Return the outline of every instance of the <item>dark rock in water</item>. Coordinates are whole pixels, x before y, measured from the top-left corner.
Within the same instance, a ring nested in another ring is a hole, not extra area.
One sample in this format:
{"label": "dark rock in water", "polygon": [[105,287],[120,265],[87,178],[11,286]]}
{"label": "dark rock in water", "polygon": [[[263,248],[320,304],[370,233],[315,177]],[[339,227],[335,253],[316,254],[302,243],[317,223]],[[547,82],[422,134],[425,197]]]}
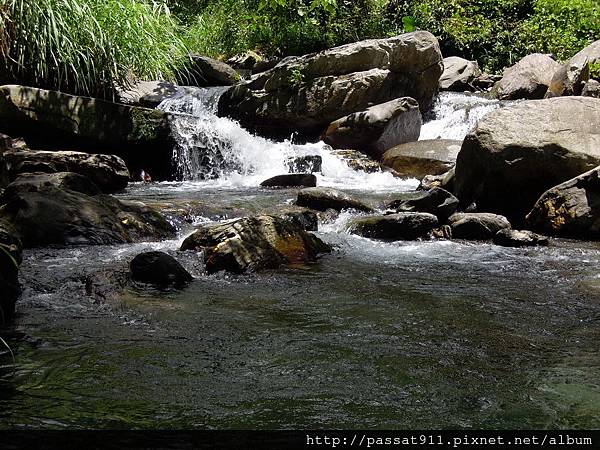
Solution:
{"label": "dark rock in water", "polygon": [[13,195],[19,192],[35,192],[43,189],[47,187],[53,187],[64,190],[68,190],[77,192],[92,196],[101,194],[100,189],[91,181],[87,178],[76,173],[70,172],[42,173],[25,173],[21,174],[11,183],[7,187],[2,198],[9,198]]}
{"label": "dark rock in water", "polygon": [[577,238],[592,238],[596,239],[600,237],[600,166],[596,168],[558,185],[543,193],[527,216],[527,222],[534,229],[543,231],[551,234]]}
{"label": "dark rock in water", "polygon": [[456,162],[457,156],[461,148],[462,141],[440,139],[425,140],[403,144],[386,151],[382,159],[382,164],[393,169],[398,174],[419,179],[429,175],[439,175],[444,173],[453,167]]}
{"label": "dark rock in water", "polygon": [[456,56],[444,58],[444,71],[439,81],[440,90],[445,91],[457,91],[461,92],[467,90],[473,90],[475,78],[482,76],[477,61],[470,61]]}
{"label": "dark rock in water", "polygon": [[293,174],[289,174],[279,175],[268,179],[262,182],[261,185],[263,187],[300,187],[298,186],[307,187],[315,187],[317,183],[316,176],[312,174],[298,173]]}
{"label": "dark rock in water", "polygon": [[320,211],[325,211],[328,209],[333,209],[339,211],[346,209],[353,209],[367,212],[371,212],[372,208],[367,205],[360,200],[355,198],[344,192],[330,188],[313,187],[313,188],[302,189],[298,194],[296,205]]}
{"label": "dark rock in water", "polygon": [[220,86],[231,86],[237,83],[240,79],[239,74],[231,67],[225,63],[205,56],[195,55],[191,55],[192,63],[186,70],[181,72],[178,77],[178,83],[184,85],[201,87]]}
{"label": "dark rock in water", "polygon": [[284,213],[282,216],[283,219],[291,221],[298,225],[306,231],[318,231],[318,221],[319,219],[317,215],[314,211],[306,210],[296,211]]}
{"label": "dark rock in water", "polygon": [[493,238],[499,230],[510,229],[511,225],[505,217],[499,215],[488,213],[455,213],[448,220],[452,230],[452,237],[457,239],[474,240],[488,240]]}
{"label": "dark rock in water", "polygon": [[255,129],[267,134],[285,136],[297,131],[305,135],[319,136],[330,123],[347,115],[367,109],[371,105],[384,103],[401,97],[410,96],[417,100],[423,113],[428,110],[438,89],[438,81],[443,69],[442,57],[437,39],[427,31],[417,31],[386,39],[371,39],[349,44],[308,55],[286,58],[273,68],[233,87],[219,99],[219,115],[233,117],[248,128]]}
{"label": "dark rock in water", "polygon": [[503,74],[503,78],[494,86],[493,91],[498,98],[502,100],[531,99],[543,99],[551,83],[553,75],[560,67],[560,64],[546,54],[535,53],[526,56],[519,61],[514,65],[506,69]]}
{"label": "dark rock in water", "polygon": [[36,151],[17,149],[4,152],[7,163],[11,180],[15,179],[21,174],[39,172],[47,173],[64,172],[73,172],[88,178],[105,193],[113,193],[125,189],[129,180],[129,172],[123,160],[115,155],[89,154],[81,152],[61,151],[54,152],[48,151]]}
{"label": "dark rock in water", "polygon": [[322,157],[319,155],[308,155],[304,156],[301,156],[288,159],[286,163],[291,173],[310,173],[321,172],[322,168]]}
{"label": "dark rock in water", "polygon": [[111,196],[105,195],[88,196],[77,192],[58,189],[52,186],[45,186],[34,192],[16,192],[6,199],[6,204],[0,208],[0,220],[4,220],[11,224],[26,248],[54,245],[58,246],[79,245],[95,245],[125,243],[141,240],[147,238],[160,239],[174,235],[173,228],[162,215],[139,202],[120,201]]}
{"label": "dark rock in water", "polygon": [[493,239],[494,243],[497,245],[508,247],[519,247],[542,246],[548,245],[549,241],[547,237],[525,230],[524,231],[508,229],[504,229],[497,232]]}
{"label": "dark rock in water", "polygon": [[454,193],[460,201],[463,208],[475,202],[480,210],[502,214],[517,222],[521,221],[537,200],[546,190],[596,167],[600,164],[600,100],[586,97],[558,97],[552,99],[525,101],[490,112],[478,124],[472,133],[467,136],[457,158]]}
{"label": "dark rock in water", "polygon": [[432,188],[437,187],[442,188],[450,192],[454,192],[454,185],[455,169],[454,167],[447,172],[440,175],[427,175],[422,179],[420,184],[417,188],[417,190],[428,190]]}
{"label": "dark rock in water", "polygon": [[138,254],[130,263],[130,270],[132,279],[144,283],[159,285],[182,284],[190,282],[193,278],[185,268],[173,257],[163,252],[155,251]]}
{"label": "dark rock in water", "polygon": [[0,322],[0,326],[11,319],[13,315],[16,301],[20,293],[20,289],[18,277],[19,266],[22,260],[22,245],[11,226],[1,221],[0,222]]}
{"label": "dark rock in water", "polygon": [[170,98],[180,92],[180,87],[172,83],[165,81],[139,81],[132,86],[118,91],[117,96],[119,102],[125,104],[135,106],[140,106],[150,108],[155,108],[166,99]]}
{"label": "dark rock in water", "polygon": [[203,249],[207,272],[212,273],[224,270],[237,273],[270,269],[276,269],[283,265],[296,265],[314,262],[319,254],[331,251],[330,247],[315,236],[307,232],[300,226],[292,220],[271,216],[259,216],[239,219],[232,222],[202,226],[182,243],[181,250]]}
{"label": "dark rock in water", "polygon": [[341,149],[333,150],[332,148],[331,153],[343,159],[346,164],[353,169],[358,171],[362,171],[366,173],[374,173],[381,172],[385,170],[389,170],[389,168],[385,167],[365,154],[357,150],[347,149]]}
{"label": "dark rock in water", "polygon": [[356,112],[332,122],[322,137],[322,141],[336,149],[356,149],[368,154],[378,161],[387,149],[408,142],[418,141],[422,123],[421,115],[418,102],[411,97],[404,97],[370,107],[364,111]]}
{"label": "dark rock in water", "polygon": [[574,96],[583,95],[584,86],[588,80],[590,75],[590,65],[600,61],[600,40],[597,40],[577,53],[566,63],[557,69],[553,75],[546,97],[567,96]]}
{"label": "dark rock in water", "polygon": [[350,232],[361,236],[375,239],[390,240],[412,240],[429,236],[432,231],[438,224],[438,220],[434,215],[426,213],[406,212],[402,212],[396,214],[382,215],[359,218],[352,221],[349,228]]}
{"label": "dark rock in water", "polygon": [[440,222],[443,222],[455,212],[459,203],[458,199],[449,192],[440,188],[435,187],[427,191],[421,192],[414,198],[408,199],[394,200],[388,204],[388,208],[401,212],[421,212],[433,214],[438,218]]}

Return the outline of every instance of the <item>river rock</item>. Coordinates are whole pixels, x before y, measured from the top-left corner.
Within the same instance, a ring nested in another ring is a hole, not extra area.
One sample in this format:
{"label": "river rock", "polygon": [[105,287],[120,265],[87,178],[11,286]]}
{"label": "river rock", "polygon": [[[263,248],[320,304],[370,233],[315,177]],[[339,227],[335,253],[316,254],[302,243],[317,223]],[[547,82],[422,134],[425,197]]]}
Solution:
{"label": "river rock", "polygon": [[560,68],[560,64],[546,54],[535,53],[524,57],[518,62],[504,71],[502,79],[494,86],[494,92],[497,97],[502,100],[529,99],[540,99],[544,98],[552,79],[553,74]]}
{"label": "river rock", "polygon": [[294,131],[317,136],[331,123],[354,112],[366,110],[371,105],[384,103],[397,98],[411,96],[417,100],[422,112],[428,110],[438,89],[438,81],[443,69],[442,58],[437,40],[430,32],[417,31],[386,39],[372,39],[349,44],[306,56],[285,58],[276,67],[232,88],[221,97],[219,104],[219,113],[237,119],[245,126],[270,134],[288,135]]}
{"label": "river rock", "polygon": [[0,326],[12,318],[14,311],[16,301],[20,292],[18,277],[19,266],[22,261],[22,243],[12,228],[6,223],[0,221],[0,291],[3,295],[0,295]]}
{"label": "river rock", "polygon": [[315,236],[307,232],[294,221],[274,216],[265,215],[238,219],[232,222],[202,226],[182,243],[181,250],[191,250],[204,249],[204,255],[207,273],[213,273],[224,270],[237,273],[270,269],[276,269],[283,265],[294,265],[314,262],[319,254],[329,252],[331,248]]}
{"label": "river rock", "polygon": [[359,218],[352,221],[349,227],[349,231],[354,234],[369,238],[385,240],[412,240],[429,236],[432,231],[438,224],[438,220],[434,215],[426,213],[407,212],[393,214],[372,216]]}
{"label": "river rock", "polygon": [[548,245],[549,241],[547,237],[537,234],[527,230],[522,230],[502,229],[495,234],[493,240],[494,244],[507,247],[520,247],[543,246]]}
{"label": "river rock", "polygon": [[172,176],[171,160],[174,146],[168,114],[162,111],[131,106],[85,97],[75,96],[59,92],[14,85],[0,86],[0,130],[24,137],[30,147],[42,150],[77,150],[93,153],[106,153],[107,151],[124,159],[132,173],[136,173],[143,169],[151,173],[155,180],[168,179]]}
{"label": "river rock", "polygon": [[386,150],[397,145],[418,140],[422,123],[421,115],[417,101],[409,97],[404,97],[370,107],[363,111],[353,113],[337,120],[330,124],[322,138],[324,142],[338,149],[354,149],[362,151],[379,160]]}
{"label": "river rock", "polygon": [[239,74],[231,67],[225,63],[205,56],[197,55],[191,55],[191,65],[178,75],[178,80],[179,84],[184,84],[190,86],[204,87],[217,86],[231,86],[237,83],[240,79]]}
{"label": "river rock", "polygon": [[456,91],[461,92],[467,90],[473,90],[473,83],[476,78],[481,76],[482,74],[477,61],[471,61],[455,56],[444,58],[443,62],[444,66],[444,70],[439,81],[440,90],[445,91]]}
{"label": "river rock", "polygon": [[321,172],[322,168],[322,157],[319,155],[304,155],[306,156],[301,156],[290,158],[286,161],[287,167],[291,173],[312,173]]}
{"label": "river rock", "polygon": [[600,61],[600,40],[597,40],[576,54],[566,63],[557,69],[554,73],[547,93],[547,97],[581,95],[585,83],[588,81],[590,73],[589,66]]}
{"label": "river rock", "polygon": [[511,225],[508,220],[504,216],[488,213],[455,213],[447,219],[452,231],[452,236],[457,239],[474,240],[488,240],[493,238],[499,230],[510,229]]}
{"label": "river rock", "polygon": [[387,207],[398,212],[421,212],[433,214],[437,217],[440,222],[443,222],[455,212],[459,204],[458,199],[449,192],[441,188],[435,187],[427,191],[418,192],[413,198],[396,200],[389,203]]}
{"label": "river rock", "polygon": [[334,155],[340,158],[351,168],[357,171],[362,171],[366,173],[374,173],[381,172],[385,170],[389,170],[389,168],[382,166],[379,162],[374,160],[365,154],[357,150],[347,149],[333,149],[329,151]]}
{"label": "river rock", "polygon": [[89,178],[91,182],[97,186],[105,193],[113,193],[123,190],[127,186],[129,178],[129,172],[123,160],[115,155],[91,154],[68,151],[34,151],[26,149],[6,150],[5,155],[9,171],[9,176],[13,180],[23,173],[42,172],[46,173],[67,172],[73,172]]}
{"label": "river rock", "polygon": [[600,165],[600,99],[580,97],[562,97],[543,100],[527,101],[493,111],[486,115],[466,138],[457,159],[454,192],[464,208],[476,201],[479,210],[494,212],[521,220],[545,190]]}
{"label": "river rock", "polygon": [[391,168],[400,175],[421,179],[427,175],[439,175],[445,173],[454,166],[458,154],[461,148],[461,141],[441,139],[424,140],[400,145],[386,151],[382,159],[382,164]]}
{"label": "river rock", "polygon": [[132,279],[143,283],[159,285],[170,285],[174,284],[179,285],[192,281],[193,278],[187,270],[173,257],[163,252],[157,251],[152,251],[139,254],[130,262],[130,271]]}
{"label": "river rock", "polygon": [[139,202],[120,201],[111,196],[105,195],[88,196],[78,192],[59,189],[53,186],[45,186],[34,192],[16,192],[6,199],[6,203],[0,209],[0,220],[4,220],[12,226],[26,248],[54,245],[58,246],[116,244],[138,241],[147,238],[160,239],[172,236],[175,230],[159,213]]}
{"label": "river rock", "polygon": [[299,226],[306,231],[318,231],[318,226],[319,218],[317,214],[313,211],[306,209],[302,209],[302,210],[286,212],[280,216],[285,220],[288,220],[293,222]]}
{"label": "river rock", "polygon": [[599,82],[595,80],[589,80],[584,86],[583,90],[581,95],[587,97],[600,98],[600,82]]}
{"label": "river rock", "polygon": [[43,190],[47,187],[54,187],[64,190],[69,190],[85,194],[91,196],[97,195],[101,193],[100,189],[91,181],[87,178],[76,173],[70,172],[58,172],[56,173],[24,173],[19,175],[16,180],[9,184],[3,194],[3,198],[9,198],[13,195],[19,192],[35,192]]}
{"label": "river rock", "polygon": [[132,85],[122,89],[117,89],[117,98],[120,103],[135,106],[140,106],[150,108],[155,108],[166,99],[173,97],[181,91],[178,85],[165,81],[138,81]]}
{"label": "river rock", "polygon": [[600,166],[596,168],[558,185],[543,193],[527,216],[527,222],[532,228],[557,235],[579,238],[592,238],[596,239],[600,237]]}
{"label": "river rock", "polygon": [[346,209],[351,209],[368,212],[373,209],[360,200],[344,192],[331,188],[313,187],[299,190],[296,205],[320,211],[325,211],[329,209],[333,209],[339,211]]}
{"label": "river rock", "polygon": [[279,175],[268,179],[259,184],[263,187],[315,187],[317,183],[316,176],[312,174],[300,173],[289,174]]}
{"label": "river rock", "polygon": [[428,175],[423,178],[416,190],[428,190],[432,188],[437,187],[444,189],[452,193],[454,190],[454,185],[455,169],[454,167],[443,174],[439,175]]}

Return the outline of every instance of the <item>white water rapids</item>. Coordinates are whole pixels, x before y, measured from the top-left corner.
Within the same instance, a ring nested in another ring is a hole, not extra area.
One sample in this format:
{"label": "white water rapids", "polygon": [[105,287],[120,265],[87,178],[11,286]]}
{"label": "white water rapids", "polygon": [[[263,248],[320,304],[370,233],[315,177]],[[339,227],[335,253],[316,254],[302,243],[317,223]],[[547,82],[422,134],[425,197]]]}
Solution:
{"label": "white water rapids", "polygon": [[[415,189],[419,180],[398,178],[387,172],[369,173],[349,167],[342,157],[333,153],[331,148],[322,142],[298,145],[289,140],[277,142],[251,134],[232,119],[217,116],[216,111],[219,98],[226,88],[190,89],[162,102],[159,108],[165,111],[174,113],[171,125],[177,144],[174,157],[179,177],[188,183],[207,185],[214,187],[256,187],[264,180],[273,176],[289,173],[294,169],[289,165],[293,158],[316,154],[322,158],[322,171],[317,173],[318,185],[358,190],[381,191],[401,191]],[[421,139],[445,138],[450,139],[462,139],[484,114],[498,107],[499,103],[472,96],[448,93],[440,95],[432,112],[434,119],[422,126]]]}

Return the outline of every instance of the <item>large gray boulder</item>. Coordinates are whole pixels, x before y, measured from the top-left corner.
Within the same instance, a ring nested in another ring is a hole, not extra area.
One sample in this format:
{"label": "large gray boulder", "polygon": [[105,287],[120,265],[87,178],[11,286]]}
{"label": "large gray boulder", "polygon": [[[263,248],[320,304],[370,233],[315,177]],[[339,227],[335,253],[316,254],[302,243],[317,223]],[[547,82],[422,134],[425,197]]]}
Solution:
{"label": "large gray boulder", "polygon": [[367,40],[329,49],[319,53],[283,59],[276,67],[232,88],[220,98],[219,113],[239,120],[243,125],[270,133],[287,134],[294,131],[318,135],[332,122],[352,113],[365,110],[370,106],[406,96],[416,98],[422,111],[428,110],[438,89],[438,80],[444,68],[437,38],[423,30],[386,39]]}
{"label": "large gray boulder", "polygon": [[2,203],[2,198],[9,198],[14,194],[18,192],[34,192],[43,190],[47,187],[54,187],[64,190],[70,190],[92,196],[100,194],[101,190],[91,181],[87,178],[79,174],[71,172],[41,173],[38,172],[34,173],[24,173],[20,175],[11,183],[6,188],[0,199],[0,203]]}
{"label": "large gray boulder", "polygon": [[180,250],[203,250],[207,273],[215,273],[223,270],[238,273],[271,269],[276,269],[283,265],[301,265],[314,262],[319,254],[329,252],[330,247],[293,220],[274,216],[265,215],[238,219],[232,222],[207,225],[201,227],[183,242]]}
{"label": "large gray boulder", "polygon": [[552,79],[553,74],[560,68],[560,64],[554,60],[549,55],[536,53],[524,57],[518,62],[504,71],[503,77],[494,87],[494,92],[499,99],[504,100],[527,99],[540,99],[544,98]]}
{"label": "large gray boulder", "polygon": [[391,168],[400,175],[421,179],[427,175],[440,175],[448,171],[455,165],[457,156],[461,148],[462,141],[442,139],[437,139],[433,140],[424,140],[400,145],[390,149],[385,152],[382,159],[382,164]]}
{"label": "large gray boulder", "polygon": [[353,220],[349,226],[349,230],[352,234],[356,234],[368,238],[386,240],[411,240],[428,237],[431,233],[438,223],[436,216],[427,213],[411,212],[401,212],[394,214],[382,215],[363,217]]}
{"label": "large gray boulder", "polygon": [[224,62],[209,57],[198,55],[190,55],[191,62],[189,66],[182,70],[178,77],[179,84],[184,84],[190,86],[204,87],[217,86],[231,86],[235,84],[240,80],[240,76],[234,69]]}
{"label": "large gray boulder", "polygon": [[410,97],[404,97],[381,104],[373,106],[363,111],[350,114],[331,123],[322,137],[323,141],[337,149],[356,149],[368,154],[378,161],[387,149],[408,142],[418,141],[421,128],[422,120],[418,102]]}
{"label": "large gray boulder", "polygon": [[524,247],[543,246],[548,245],[549,241],[547,237],[537,234],[527,230],[514,230],[506,228],[499,231],[494,235],[493,240],[494,244],[506,247]]}
{"label": "large gray boulder", "polygon": [[181,91],[180,87],[172,83],[165,81],[138,81],[129,86],[117,90],[117,98],[119,102],[127,105],[147,107],[148,108],[155,108],[163,101],[176,95]]}
{"label": "large gray boulder", "polygon": [[499,231],[511,228],[511,224],[504,216],[488,213],[455,213],[448,220],[451,230],[452,237],[457,239],[474,240],[488,240],[493,238]]}
{"label": "large gray boulder", "polygon": [[576,54],[566,63],[557,69],[554,73],[547,93],[547,97],[581,95],[585,84],[588,80],[590,75],[589,65],[600,62],[600,40],[597,40]]}
{"label": "large gray boulder", "polygon": [[600,99],[580,97],[561,97],[549,99],[523,102],[491,112],[482,119],[472,133],[467,136],[458,155],[455,173],[455,193],[464,208],[475,201],[479,210],[495,212],[521,220],[545,190],[600,165]]}
{"label": "large gray boulder", "polygon": [[445,91],[457,91],[474,90],[473,84],[476,78],[480,77],[482,73],[478,65],[477,61],[471,61],[455,56],[444,58],[443,62],[444,66],[444,70],[439,82],[440,90]]}
{"label": "large gray boulder", "polygon": [[13,315],[16,301],[20,292],[18,277],[19,266],[22,261],[22,243],[12,228],[6,223],[0,220],[0,320],[0,326],[10,320]]}
{"label": "large gray boulder", "polygon": [[131,106],[85,97],[75,96],[59,92],[14,85],[0,86],[0,130],[24,137],[31,148],[71,150],[75,149],[91,153],[112,153],[124,159],[132,173],[142,169],[150,172],[154,179],[168,179],[171,175],[171,161],[174,145],[172,140],[168,114],[162,111]]}
{"label": "large gray boulder", "polygon": [[320,211],[325,211],[329,209],[333,209],[337,211],[341,211],[347,209],[351,209],[368,212],[373,209],[360,200],[344,192],[332,188],[316,187],[301,189],[298,194],[296,204],[299,206]]}
{"label": "large gray boulder", "polygon": [[34,151],[26,149],[7,150],[4,154],[7,165],[10,180],[14,180],[21,174],[35,172],[51,173],[64,172],[73,172],[88,178],[105,193],[113,193],[125,189],[129,180],[129,172],[123,160],[115,155],[92,154],[68,151]]}
{"label": "large gray boulder", "polygon": [[600,166],[558,185],[543,193],[527,216],[527,222],[532,228],[556,235],[579,238],[591,238],[596,239],[600,238]]}
{"label": "large gray boulder", "polygon": [[10,224],[26,248],[47,246],[94,245],[127,243],[151,238],[160,239],[172,236],[175,230],[159,213],[139,202],[120,201],[111,196],[105,195],[89,196],[79,192],[64,190],[51,186],[44,186],[34,191],[24,191],[14,190],[12,195],[5,199],[6,203],[0,209],[0,220]]}

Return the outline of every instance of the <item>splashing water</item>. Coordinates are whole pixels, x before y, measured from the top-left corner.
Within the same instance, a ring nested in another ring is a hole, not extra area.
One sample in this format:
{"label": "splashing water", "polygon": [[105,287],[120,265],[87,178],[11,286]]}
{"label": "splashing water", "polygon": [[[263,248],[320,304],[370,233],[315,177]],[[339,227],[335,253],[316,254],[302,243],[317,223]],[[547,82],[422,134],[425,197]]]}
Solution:
{"label": "splashing water", "polygon": [[445,92],[440,94],[434,105],[432,113],[434,118],[422,126],[421,132],[419,140],[436,139],[448,139],[463,140],[466,136],[486,114],[494,110],[503,106],[502,101],[486,99],[479,96],[448,92]]}

